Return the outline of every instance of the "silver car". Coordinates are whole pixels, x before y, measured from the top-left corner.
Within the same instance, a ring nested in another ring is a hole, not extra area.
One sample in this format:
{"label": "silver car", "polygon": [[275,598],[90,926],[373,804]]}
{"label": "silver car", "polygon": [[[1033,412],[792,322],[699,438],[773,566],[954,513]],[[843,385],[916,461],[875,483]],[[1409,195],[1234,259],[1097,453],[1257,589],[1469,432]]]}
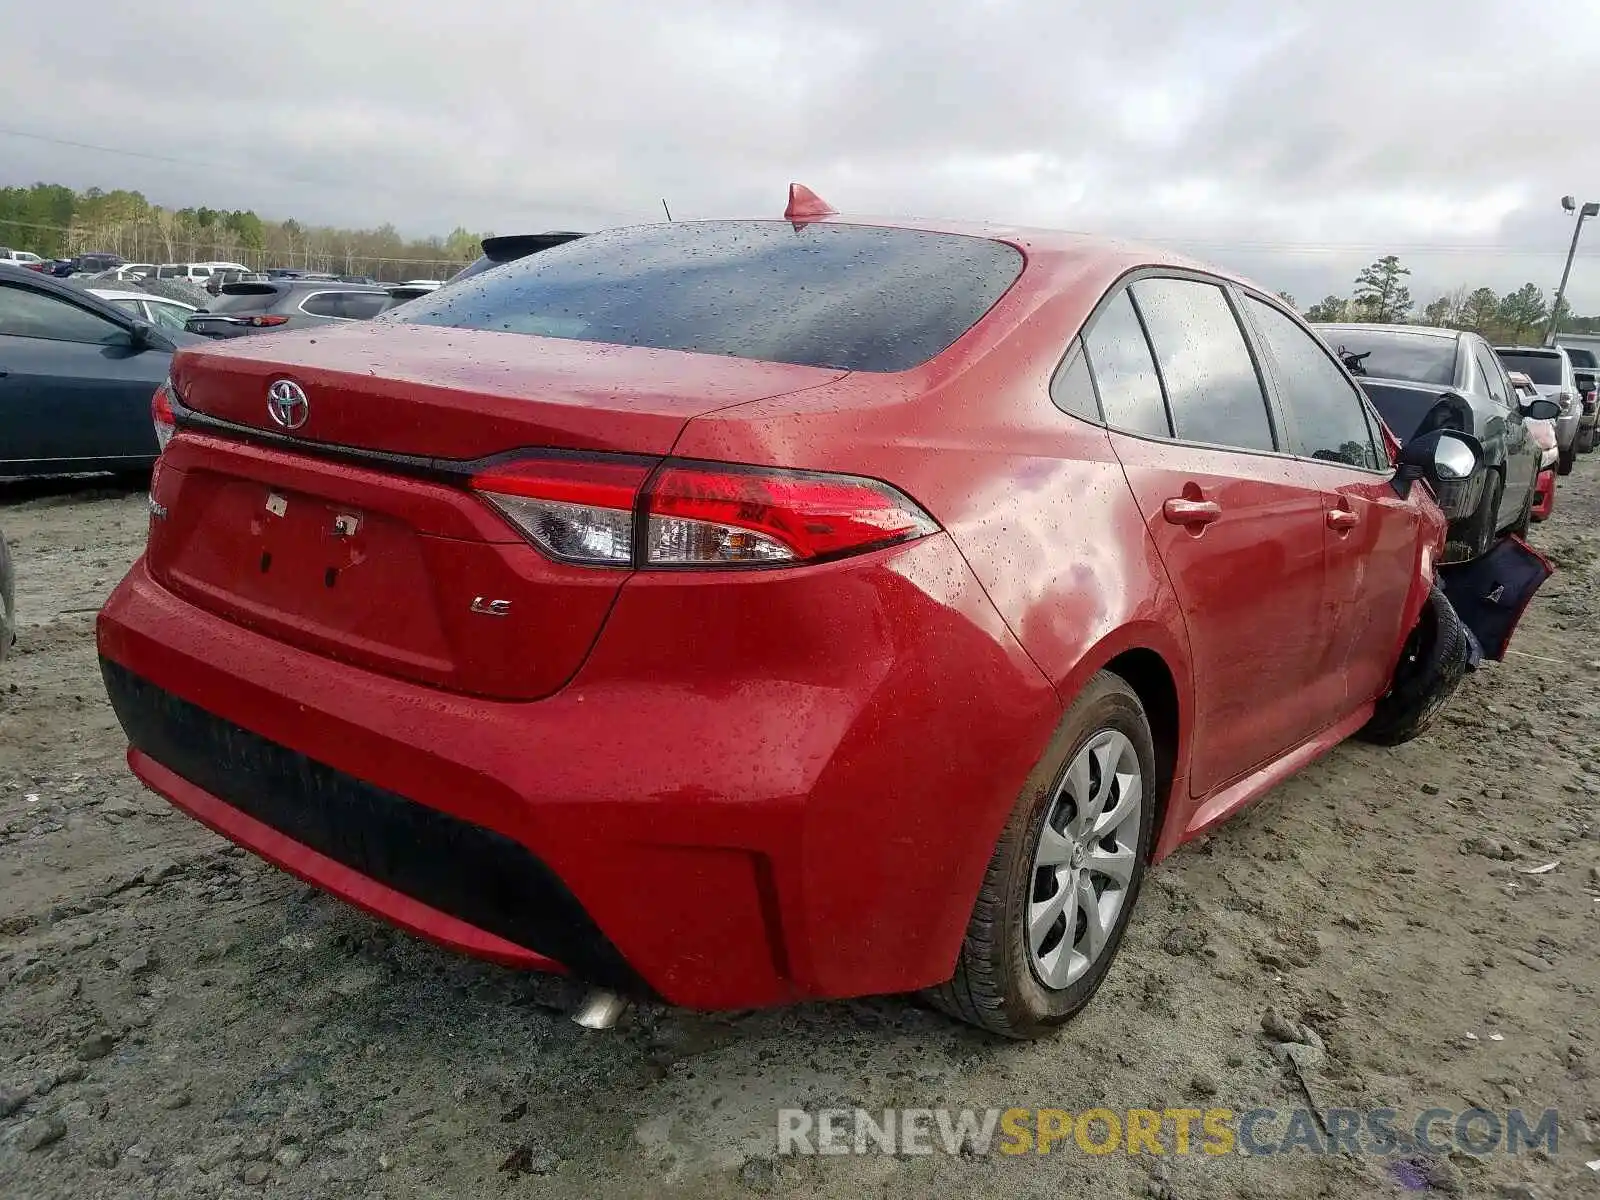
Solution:
{"label": "silver car", "polygon": [[1582,406],[1571,362],[1564,349],[1558,347],[1496,346],[1495,352],[1508,371],[1520,371],[1527,375],[1543,397],[1556,401],[1562,411],[1556,422],[1560,475],[1570,474],[1575,456],[1575,446],[1583,416]]}

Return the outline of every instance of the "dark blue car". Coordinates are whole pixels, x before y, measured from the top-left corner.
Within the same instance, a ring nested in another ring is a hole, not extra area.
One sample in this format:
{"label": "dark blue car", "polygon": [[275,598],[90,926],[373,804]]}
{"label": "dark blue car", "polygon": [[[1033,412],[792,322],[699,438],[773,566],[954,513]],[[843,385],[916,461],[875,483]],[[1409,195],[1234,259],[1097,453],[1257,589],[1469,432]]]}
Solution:
{"label": "dark blue car", "polygon": [[74,285],[29,271],[0,272],[0,476],[39,475],[97,471],[140,472],[151,468],[158,453],[151,417],[151,396],[167,374],[172,353],[178,346],[203,340],[176,330],[157,329]]}

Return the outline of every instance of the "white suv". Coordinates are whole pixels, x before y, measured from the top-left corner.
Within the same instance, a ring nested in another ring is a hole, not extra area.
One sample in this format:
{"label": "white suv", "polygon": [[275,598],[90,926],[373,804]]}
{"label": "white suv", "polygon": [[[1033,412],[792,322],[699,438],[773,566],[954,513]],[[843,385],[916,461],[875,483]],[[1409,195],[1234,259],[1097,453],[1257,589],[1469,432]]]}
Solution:
{"label": "white suv", "polygon": [[30,252],[18,251],[0,247],[0,264],[36,269],[43,261],[41,257]]}

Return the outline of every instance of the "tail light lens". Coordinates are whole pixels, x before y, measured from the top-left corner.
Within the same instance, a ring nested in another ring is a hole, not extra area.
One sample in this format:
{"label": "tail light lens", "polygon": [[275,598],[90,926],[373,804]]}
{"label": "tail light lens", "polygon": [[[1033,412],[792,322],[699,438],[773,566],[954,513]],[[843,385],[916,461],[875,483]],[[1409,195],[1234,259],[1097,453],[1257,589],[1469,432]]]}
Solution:
{"label": "tail light lens", "polygon": [[158,448],[158,453],[164,451],[175,432],[175,417],[172,402],[172,382],[168,378],[157,388],[152,397],[152,417]]}
{"label": "tail light lens", "polygon": [[742,468],[712,464],[668,461],[655,468],[640,460],[593,458],[524,460],[475,474],[470,485],[548,556],[563,562],[645,569],[728,568],[818,562],[918,538],[938,529],[936,522],[910,499],[885,483],[855,476]]}
{"label": "tail light lens", "polygon": [[476,474],[471,485],[541,550],[558,561],[601,566],[632,566],[634,550],[634,514],[638,495],[652,468],[650,463],[626,460],[548,458],[521,461]]}
{"label": "tail light lens", "polygon": [[287,315],[271,314],[250,317],[247,323],[255,327],[271,327],[285,325],[289,319]]}

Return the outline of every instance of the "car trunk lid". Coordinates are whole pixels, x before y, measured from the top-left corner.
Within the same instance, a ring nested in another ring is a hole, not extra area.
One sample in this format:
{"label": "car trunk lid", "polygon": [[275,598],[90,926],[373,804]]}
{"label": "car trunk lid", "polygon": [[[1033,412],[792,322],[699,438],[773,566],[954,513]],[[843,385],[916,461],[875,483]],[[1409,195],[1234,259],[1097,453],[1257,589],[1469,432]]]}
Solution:
{"label": "car trunk lid", "polygon": [[[716,408],[819,385],[840,377],[841,371],[494,333],[366,324],[345,329],[263,337],[181,353],[173,361],[181,424],[153,479],[149,568],[164,585],[198,605],[282,641],[409,680],[503,699],[534,699],[557,690],[582,664],[629,570],[557,563],[543,555],[466,483],[472,462],[532,448],[620,452],[647,463],[666,455],[690,417]],[[268,413],[268,388],[282,379],[295,383],[306,399],[303,425],[287,430]]]}

